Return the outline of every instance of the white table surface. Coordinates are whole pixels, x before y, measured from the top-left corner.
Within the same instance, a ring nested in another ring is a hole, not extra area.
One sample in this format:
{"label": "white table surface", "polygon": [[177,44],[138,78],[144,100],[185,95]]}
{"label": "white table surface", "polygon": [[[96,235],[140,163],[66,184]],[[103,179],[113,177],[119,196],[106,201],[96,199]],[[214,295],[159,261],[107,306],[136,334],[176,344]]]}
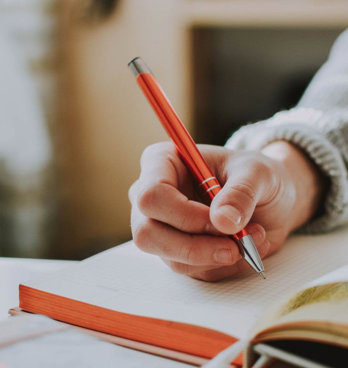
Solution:
{"label": "white table surface", "polygon": [[[9,318],[8,310],[13,307],[18,306],[18,285],[23,282],[32,279],[44,277],[48,273],[56,270],[74,262],[74,261],[41,260],[31,259],[0,258],[0,321]],[[115,367],[121,363],[122,366],[136,368],[150,367],[155,368],[192,368],[193,366],[162,358],[117,346],[115,346],[117,361],[115,361]],[[28,361],[24,366],[28,366]]]}
{"label": "white table surface", "polygon": [[[10,308],[18,306],[19,302],[18,297],[18,285],[29,280],[42,277],[51,272],[70,264],[72,264],[77,261],[45,260],[13,258],[0,258],[0,322],[10,317],[8,313]],[[136,351],[127,349],[119,346],[115,346],[115,366],[122,366],[130,368],[141,368],[145,367],[158,368],[193,368],[194,366]],[[272,364],[272,368],[291,368],[288,364],[276,362],[278,363]],[[31,368],[31,365],[26,361],[24,365],[20,364],[20,366]],[[94,366],[94,362],[90,362]],[[101,362],[99,361],[99,367]]]}
{"label": "white table surface", "polygon": [[18,285],[21,283],[32,279],[44,277],[48,273],[59,269],[60,268],[73,263],[73,261],[42,260],[33,259],[1,258],[0,256],[0,321],[8,317],[8,311],[10,308],[18,306]]}

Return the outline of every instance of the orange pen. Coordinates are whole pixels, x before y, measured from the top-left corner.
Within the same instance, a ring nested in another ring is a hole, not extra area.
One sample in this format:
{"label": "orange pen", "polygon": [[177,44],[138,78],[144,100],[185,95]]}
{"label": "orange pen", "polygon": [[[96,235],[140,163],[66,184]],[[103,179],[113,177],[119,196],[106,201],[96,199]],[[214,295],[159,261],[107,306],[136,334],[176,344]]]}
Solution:
{"label": "orange pen", "polygon": [[[221,186],[202,156],[195,143],[158,83],[150,70],[141,58],[137,57],[129,61],[129,66],[135,76],[140,87],[154,110],[167,133],[174,143],[181,158],[197,180],[199,184],[209,197],[211,201],[217,194],[221,190]],[[252,238],[244,228],[241,231],[230,236],[237,243],[240,253],[247,263],[260,275],[265,279],[264,268],[262,262]]]}

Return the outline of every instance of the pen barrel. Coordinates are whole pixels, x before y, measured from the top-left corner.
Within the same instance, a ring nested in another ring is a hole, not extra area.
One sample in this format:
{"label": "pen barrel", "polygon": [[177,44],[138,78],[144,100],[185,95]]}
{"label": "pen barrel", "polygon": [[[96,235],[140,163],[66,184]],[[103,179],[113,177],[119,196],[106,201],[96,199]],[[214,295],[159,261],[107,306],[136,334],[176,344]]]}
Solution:
{"label": "pen barrel", "polygon": [[[205,161],[192,138],[179,117],[170,103],[164,92],[145,63],[138,57],[130,60],[129,66],[135,76],[140,87],[154,110],[167,133],[174,143],[180,156],[186,165],[198,182],[202,190],[207,194],[210,201],[217,195],[222,188]],[[264,277],[263,270],[263,266],[252,238],[244,228],[241,231],[230,236],[237,244],[242,256],[256,272],[260,273]]]}
{"label": "pen barrel", "polygon": [[[137,75],[137,82],[154,110],[167,133],[174,143],[181,158],[185,163],[198,182],[203,193],[205,192],[211,202],[222,188],[217,179],[209,168],[192,138],[179,117],[170,103],[164,92],[154,77],[151,73],[141,73]],[[247,235],[247,231],[245,229],[230,236],[237,241]]]}
{"label": "pen barrel", "polygon": [[174,143],[181,157],[200,185],[203,191],[207,193],[211,201],[221,189],[220,184],[208,166],[186,128],[170,103],[164,92],[151,73],[141,73],[137,75],[137,82],[154,110],[167,133]]}

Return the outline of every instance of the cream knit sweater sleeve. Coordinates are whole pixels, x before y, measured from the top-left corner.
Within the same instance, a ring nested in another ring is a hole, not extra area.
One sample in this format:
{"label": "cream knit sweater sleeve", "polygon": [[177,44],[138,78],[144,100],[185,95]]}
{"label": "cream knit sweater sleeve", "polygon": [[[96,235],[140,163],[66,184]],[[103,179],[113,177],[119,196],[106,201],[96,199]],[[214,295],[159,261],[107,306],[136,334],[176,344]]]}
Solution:
{"label": "cream knit sweater sleeve", "polygon": [[271,118],[254,124],[250,124],[239,129],[226,143],[226,147],[236,150],[259,150],[271,142],[278,140],[284,140],[288,141],[304,150],[330,180],[330,184],[325,199],[324,207],[325,213],[304,226],[302,230],[313,232],[327,231],[347,221],[348,217],[348,180],[347,176],[348,162],[348,29],[336,41],[330,53],[328,61],[323,65],[310,84],[296,107],[290,110],[279,112]]}

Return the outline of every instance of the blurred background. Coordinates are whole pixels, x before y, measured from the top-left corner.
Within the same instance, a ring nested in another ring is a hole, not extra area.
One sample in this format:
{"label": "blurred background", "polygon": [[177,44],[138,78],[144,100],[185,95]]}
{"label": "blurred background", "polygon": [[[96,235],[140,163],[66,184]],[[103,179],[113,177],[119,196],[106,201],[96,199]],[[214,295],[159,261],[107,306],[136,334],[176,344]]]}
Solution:
{"label": "blurred background", "polygon": [[130,239],[128,189],[139,173],[139,157],[147,145],[167,138],[127,68],[127,61],[136,56],[142,56],[152,69],[195,139],[201,143],[223,144],[232,132],[244,124],[266,118],[280,110],[294,106],[312,77],[327,57],[332,43],[341,31],[348,26],[348,4],[345,0],[80,0],[0,0],[0,256],[80,259]]}

